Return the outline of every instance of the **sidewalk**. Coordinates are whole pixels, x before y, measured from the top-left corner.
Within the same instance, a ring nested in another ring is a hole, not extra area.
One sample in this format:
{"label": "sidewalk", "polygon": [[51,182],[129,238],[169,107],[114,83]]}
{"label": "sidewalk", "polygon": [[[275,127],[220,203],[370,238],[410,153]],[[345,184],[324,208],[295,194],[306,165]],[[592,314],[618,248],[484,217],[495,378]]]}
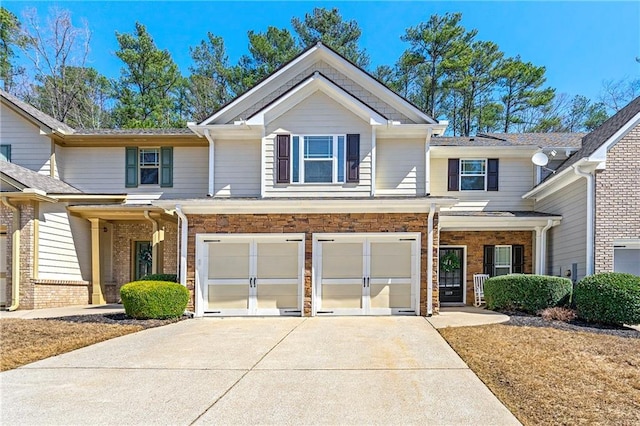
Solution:
{"label": "sidewalk", "polygon": [[122,304],[107,304],[105,305],[84,305],[56,308],[52,308],[32,310],[0,311],[0,318],[16,318],[25,319],[48,318],[53,318],[67,316],[114,313],[123,313],[124,309]]}

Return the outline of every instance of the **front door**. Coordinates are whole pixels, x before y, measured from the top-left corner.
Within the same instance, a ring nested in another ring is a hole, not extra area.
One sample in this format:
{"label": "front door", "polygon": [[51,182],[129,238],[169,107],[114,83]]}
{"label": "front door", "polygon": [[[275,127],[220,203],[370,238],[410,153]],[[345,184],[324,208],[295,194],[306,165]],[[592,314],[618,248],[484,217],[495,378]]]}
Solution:
{"label": "front door", "polygon": [[416,297],[419,278],[419,261],[420,253],[419,234],[390,233],[382,234],[372,234],[363,235],[342,235],[336,234],[316,236],[314,259],[316,274],[314,286],[315,300],[315,313],[321,315],[365,315],[416,314]]}
{"label": "front door", "polygon": [[150,241],[135,241],[134,257],[134,282],[142,278],[147,275],[152,273],[152,246]]}
{"label": "front door", "polygon": [[465,275],[464,270],[464,248],[440,247],[439,252],[439,299],[441,303],[464,303]]}

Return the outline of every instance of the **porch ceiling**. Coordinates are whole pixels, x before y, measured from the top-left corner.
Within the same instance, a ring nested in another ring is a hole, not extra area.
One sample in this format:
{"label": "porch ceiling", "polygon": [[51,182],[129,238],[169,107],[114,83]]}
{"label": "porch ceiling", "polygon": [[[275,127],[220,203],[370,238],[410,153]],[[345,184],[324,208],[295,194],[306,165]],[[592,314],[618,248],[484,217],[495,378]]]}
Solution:
{"label": "porch ceiling", "polygon": [[82,205],[80,206],[68,206],[69,212],[86,219],[100,219],[108,221],[137,220],[146,220],[145,212],[148,212],[149,216],[154,219],[162,219],[168,221],[177,222],[177,217],[167,213],[164,209],[148,206],[120,206],[122,205],[108,206],[103,205],[97,206]]}
{"label": "porch ceiling", "polygon": [[495,212],[442,212],[439,217],[439,225],[441,230],[448,231],[461,231],[519,230],[530,230],[532,231],[550,224],[554,226],[558,225],[562,219],[562,216],[547,214],[536,212],[520,212],[499,211]]}

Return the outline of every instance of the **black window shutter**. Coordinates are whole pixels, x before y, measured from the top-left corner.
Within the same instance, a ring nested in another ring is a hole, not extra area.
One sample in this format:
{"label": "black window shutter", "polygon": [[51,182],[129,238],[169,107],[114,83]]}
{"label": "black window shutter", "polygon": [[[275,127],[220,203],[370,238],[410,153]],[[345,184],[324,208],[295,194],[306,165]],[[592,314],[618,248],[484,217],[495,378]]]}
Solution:
{"label": "black window shutter", "polygon": [[488,159],[487,176],[487,191],[498,191],[499,161],[498,159]]}
{"label": "black window shutter", "polygon": [[125,181],[125,185],[127,188],[136,187],[138,186],[138,151],[137,147],[126,147]]}
{"label": "black window shutter", "polygon": [[483,271],[483,273],[492,276],[494,275],[494,268],[495,246],[493,245],[485,245],[484,248]]}
{"label": "black window shutter", "polygon": [[459,191],[459,159],[455,158],[448,159],[448,191]]}
{"label": "black window shutter", "polygon": [[161,187],[173,187],[173,147],[161,147]]}
{"label": "black window shutter", "polygon": [[346,155],[346,164],[347,168],[346,177],[346,182],[351,183],[359,183],[360,146],[359,148],[360,138],[359,134],[347,134]]}
{"label": "black window shutter", "polygon": [[277,135],[276,139],[277,159],[276,171],[277,175],[276,179],[276,183],[290,183],[290,135]]}
{"label": "black window shutter", "polygon": [[512,273],[516,273],[520,274],[524,273],[524,245],[512,245]]}

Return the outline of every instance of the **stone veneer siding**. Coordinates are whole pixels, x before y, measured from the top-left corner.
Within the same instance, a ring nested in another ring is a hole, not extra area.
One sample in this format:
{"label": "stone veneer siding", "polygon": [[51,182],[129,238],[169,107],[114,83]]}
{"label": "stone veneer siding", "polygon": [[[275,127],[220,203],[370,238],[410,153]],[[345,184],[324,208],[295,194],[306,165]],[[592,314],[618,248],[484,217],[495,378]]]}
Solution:
{"label": "stone veneer siding", "polygon": [[[344,213],[339,214],[246,214],[224,215],[188,215],[189,226],[187,286],[191,294],[189,309],[194,309],[195,269],[195,234],[215,233],[305,233],[304,316],[311,316],[312,290],[312,234],[346,232],[360,233],[371,232],[421,232],[420,315],[426,315],[427,295],[427,230],[428,214],[418,213],[412,214]],[[434,246],[431,254],[434,260],[434,266],[437,265],[437,254],[438,240],[437,231],[437,213],[434,218]],[[433,276],[433,312],[438,313],[438,302],[437,279],[434,267]]]}
{"label": "stone veneer siding", "polygon": [[638,153],[640,146],[640,126],[636,126],[607,152],[606,169],[596,172],[595,185],[595,273],[613,271],[613,239],[640,239],[640,163],[640,157]]}
{"label": "stone veneer siding", "polygon": [[[136,241],[152,241],[152,224],[148,221],[119,221],[113,223],[113,253],[112,272],[113,282],[105,283],[107,303],[118,302],[120,289],[125,284],[132,281],[133,270],[133,262],[132,258]],[[177,274],[177,227],[175,223],[158,219],[159,229],[164,229],[165,240],[161,244],[162,264],[158,271],[160,273]]]}
{"label": "stone veneer siding", "polygon": [[484,245],[524,245],[525,273],[532,273],[533,269],[533,231],[443,231],[440,232],[440,246],[466,246],[466,260],[467,270],[465,271],[466,277],[466,305],[472,305],[474,301],[474,295],[473,274],[482,274],[484,269]]}

